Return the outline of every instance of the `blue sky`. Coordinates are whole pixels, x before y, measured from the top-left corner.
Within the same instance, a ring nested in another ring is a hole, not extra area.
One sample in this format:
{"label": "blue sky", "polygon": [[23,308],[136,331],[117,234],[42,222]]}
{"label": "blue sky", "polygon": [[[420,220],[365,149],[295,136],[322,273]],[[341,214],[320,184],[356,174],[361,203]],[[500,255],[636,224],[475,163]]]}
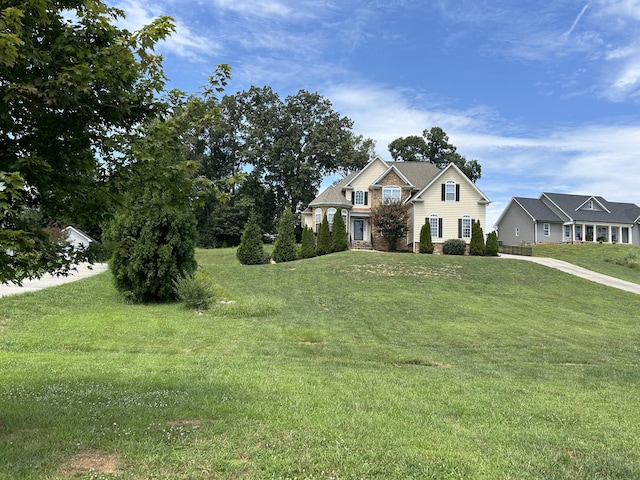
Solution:
{"label": "blue sky", "polygon": [[512,196],[538,197],[542,191],[599,195],[611,201],[640,202],[640,0],[543,1],[499,0],[107,0],[107,4],[124,9],[128,17],[120,23],[133,31],[161,14],[173,16],[178,31],[157,49],[164,55],[169,86],[196,93],[220,62],[232,66],[232,80],[225,93],[234,93],[253,86],[271,86],[283,98],[300,90],[316,91],[332,102],[336,111],[354,120],[356,133],[375,139],[377,153],[390,161],[387,143],[401,136],[416,135],[433,126],[442,127],[464,157],[480,161],[483,176],[476,185],[493,201],[487,212],[488,231]]}

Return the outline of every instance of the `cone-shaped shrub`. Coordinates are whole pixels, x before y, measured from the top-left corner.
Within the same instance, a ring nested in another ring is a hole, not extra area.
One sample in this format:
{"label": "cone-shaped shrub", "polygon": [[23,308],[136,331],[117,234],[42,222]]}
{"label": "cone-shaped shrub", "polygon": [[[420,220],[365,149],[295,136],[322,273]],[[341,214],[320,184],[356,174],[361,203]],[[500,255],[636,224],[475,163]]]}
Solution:
{"label": "cone-shaped shrub", "polygon": [[426,222],[422,227],[420,232],[420,236],[419,253],[432,254],[434,250],[434,246],[432,241],[431,232],[431,226],[429,222]]}
{"label": "cone-shaped shrub", "polygon": [[499,245],[498,240],[497,233],[493,230],[489,235],[487,241],[487,255],[492,256],[498,256]]}
{"label": "cone-shaped shrub", "polygon": [[331,237],[332,239],[332,251],[335,252],[344,251],[348,249],[348,243],[347,239],[346,226],[342,214],[342,210],[338,209],[334,217],[333,229]]}
{"label": "cone-shaped shrub", "polygon": [[257,222],[256,214],[252,212],[249,217],[242,234],[241,241],[236,253],[237,257],[241,264],[248,265],[255,265],[264,263],[265,254],[264,251],[262,237],[262,232]]}
{"label": "cone-shaped shrub", "polygon": [[472,227],[472,236],[470,242],[470,255],[481,256],[485,256],[485,249],[484,234],[479,221],[475,221]]}
{"label": "cone-shaped shrub", "polygon": [[316,247],[316,256],[324,255],[328,254],[332,252],[332,243],[331,234],[327,217],[326,212],[323,217],[322,223],[320,225],[317,238]]}
{"label": "cone-shaped shrub", "polygon": [[315,249],[315,241],[313,231],[310,227],[305,226],[302,233],[302,243],[301,247],[300,256],[302,259],[315,257],[316,254]]}
{"label": "cone-shaped shrub", "polygon": [[297,253],[295,237],[295,218],[293,213],[287,209],[282,216],[280,220],[278,232],[278,237],[275,242],[274,249],[272,255],[273,260],[278,263],[293,261],[297,259]]}

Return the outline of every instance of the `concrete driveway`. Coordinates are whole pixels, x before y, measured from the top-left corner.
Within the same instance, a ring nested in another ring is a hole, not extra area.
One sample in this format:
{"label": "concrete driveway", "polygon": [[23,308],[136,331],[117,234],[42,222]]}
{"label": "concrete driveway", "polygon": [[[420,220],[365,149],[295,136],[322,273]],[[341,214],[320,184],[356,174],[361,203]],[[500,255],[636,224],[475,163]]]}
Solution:
{"label": "concrete driveway", "polygon": [[71,282],[102,273],[108,269],[108,265],[105,263],[91,265],[87,263],[82,263],[77,266],[77,271],[66,277],[63,276],[59,277],[53,276],[48,274],[39,279],[33,280],[26,280],[22,282],[22,286],[17,285],[12,283],[8,284],[0,284],[0,297],[28,292],[37,291],[46,288]]}
{"label": "concrete driveway", "polygon": [[545,257],[536,257],[504,254],[500,254],[500,258],[507,258],[534,262],[548,267],[557,269],[570,274],[598,283],[623,290],[634,293],[640,294],[640,284],[638,284],[602,274],[580,267],[564,261]]}

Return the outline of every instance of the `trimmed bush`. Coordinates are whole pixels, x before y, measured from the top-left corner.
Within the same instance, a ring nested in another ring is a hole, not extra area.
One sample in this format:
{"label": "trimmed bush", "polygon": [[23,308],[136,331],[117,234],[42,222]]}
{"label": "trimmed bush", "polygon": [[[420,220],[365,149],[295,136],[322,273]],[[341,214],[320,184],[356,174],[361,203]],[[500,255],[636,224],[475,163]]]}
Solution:
{"label": "trimmed bush", "polygon": [[275,242],[272,257],[276,263],[282,263],[297,260],[298,254],[296,247],[295,232],[295,216],[290,210],[286,210],[283,214],[280,220],[278,232],[278,236]]}
{"label": "trimmed bush", "polygon": [[209,277],[201,271],[197,271],[191,275],[179,276],[174,280],[174,288],[178,299],[183,302],[186,308],[199,310],[204,310],[209,309],[214,299],[214,294],[213,285]]}
{"label": "trimmed bush", "polygon": [[262,232],[258,224],[256,216],[253,211],[250,215],[243,231],[240,244],[236,252],[237,257],[241,264],[246,265],[256,265],[265,263],[265,255],[262,237]]}
{"label": "trimmed bush", "polygon": [[432,254],[434,250],[434,246],[432,241],[431,232],[431,226],[429,221],[422,226],[420,233],[419,253],[426,254]]}
{"label": "trimmed bush", "polygon": [[466,249],[466,244],[464,240],[458,239],[451,239],[445,241],[443,245],[443,254],[448,255],[465,255]]}
{"label": "trimmed bush", "polygon": [[300,258],[304,259],[307,258],[311,258],[316,256],[315,247],[315,241],[313,231],[310,227],[305,226],[302,233],[302,241],[300,253]]}
{"label": "trimmed bush", "polygon": [[497,232],[493,231],[488,235],[487,242],[487,255],[492,256],[498,256],[498,254],[499,246]]}
{"label": "trimmed bush", "polygon": [[334,217],[333,227],[332,236],[331,234],[332,242],[332,251],[335,252],[344,251],[348,249],[348,244],[346,228],[342,214],[342,210],[338,209]]}
{"label": "trimmed bush", "polygon": [[475,221],[472,226],[472,236],[470,242],[470,255],[479,256],[484,256],[486,253],[485,247],[484,234],[481,226],[479,221]]}
{"label": "trimmed bush", "polygon": [[331,234],[327,217],[326,213],[325,213],[321,224],[319,228],[317,240],[316,245],[316,255],[320,256],[328,254],[332,252],[332,243]]}
{"label": "trimmed bush", "polygon": [[180,275],[189,275],[196,269],[195,248],[197,234],[195,217],[191,209],[165,208],[151,208],[143,203],[130,205],[116,216],[104,233],[104,237],[112,252],[110,266],[116,287],[130,302],[161,302],[175,300],[176,296],[173,281]]}

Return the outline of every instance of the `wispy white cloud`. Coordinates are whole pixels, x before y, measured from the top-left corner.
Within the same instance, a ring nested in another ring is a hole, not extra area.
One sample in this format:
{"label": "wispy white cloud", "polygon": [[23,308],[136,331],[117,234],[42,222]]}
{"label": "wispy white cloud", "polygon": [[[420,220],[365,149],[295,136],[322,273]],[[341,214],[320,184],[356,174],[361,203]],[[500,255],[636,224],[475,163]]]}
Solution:
{"label": "wispy white cloud", "polygon": [[495,221],[512,196],[537,196],[544,191],[601,195],[611,201],[633,202],[640,205],[640,192],[637,187],[637,180],[640,176],[640,164],[637,160],[637,153],[640,149],[640,124],[593,124],[542,130],[533,130],[508,124],[489,109],[481,108],[458,111],[444,108],[432,102],[416,103],[415,99],[421,96],[415,92],[381,85],[360,83],[335,85],[323,91],[338,110],[355,121],[355,130],[375,140],[378,154],[390,160],[387,144],[401,136],[420,135],[424,129],[436,126],[443,128],[460,153],[470,159],[477,159],[483,167],[483,176],[478,185],[493,201],[487,212],[489,226]]}
{"label": "wispy white cloud", "polygon": [[204,61],[207,56],[218,51],[221,47],[217,41],[207,36],[196,33],[185,19],[181,18],[179,9],[171,8],[170,3],[156,2],[145,0],[125,0],[111,2],[111,4],[125,11],[126,17],[118,22],[122,27],[132,31],[136,31],[147,25],[160,16],[172,16],[176,31],[167,39],[158,43],[158,50],[164,53],[171,53],[192,60]]}

